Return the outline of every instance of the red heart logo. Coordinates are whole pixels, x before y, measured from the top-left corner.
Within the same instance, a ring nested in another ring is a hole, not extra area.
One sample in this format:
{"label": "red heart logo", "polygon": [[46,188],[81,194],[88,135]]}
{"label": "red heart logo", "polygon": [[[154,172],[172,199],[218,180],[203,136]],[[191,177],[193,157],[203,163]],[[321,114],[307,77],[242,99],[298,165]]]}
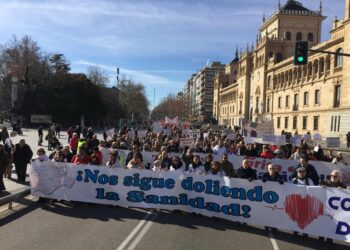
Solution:
{"label": "red heart logo", "polygon": [[302,229],[306,228],[310,224],[321,215],[323,215],[323,204],[317,197],[313,197],[308,195],[304,198],[299,194],[293,194],[286,197],[284,204],[284,208],[285,212],[289,215],[290,219],[297,223],[298,227]]}

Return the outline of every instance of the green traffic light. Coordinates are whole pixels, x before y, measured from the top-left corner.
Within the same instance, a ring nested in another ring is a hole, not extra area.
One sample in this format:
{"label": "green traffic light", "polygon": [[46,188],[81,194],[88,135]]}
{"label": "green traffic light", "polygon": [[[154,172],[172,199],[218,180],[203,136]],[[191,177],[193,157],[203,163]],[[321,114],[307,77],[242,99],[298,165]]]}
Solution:
{"label": "green traffic light", "polygon": [[299,55],[298,60],[299,62],[303,62],[304,61],[304,57],[300,56]]}

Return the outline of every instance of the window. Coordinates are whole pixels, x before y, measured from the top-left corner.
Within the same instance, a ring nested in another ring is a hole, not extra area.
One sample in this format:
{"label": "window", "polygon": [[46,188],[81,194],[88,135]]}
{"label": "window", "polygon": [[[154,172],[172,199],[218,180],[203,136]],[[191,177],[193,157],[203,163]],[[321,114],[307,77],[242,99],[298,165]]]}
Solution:
{"label": "window", "polygon": [[314,120],[313,127],[314,130],[318,130],[319,118],[319,116],[314,116]]}
{"label": "window", "polygon": [[288,129],[288,117],[285,117],[285,129]]}
{"label": "window", "polygon": [[315,104],[320,104],[320,90],[315,90]]}
{"label": "window", "polygon": [[270,96],[267,100],[267,113],[271,112],[270,111]]}
{"label": "window", "polygon": [[321,58],[320,61],[320,66],[319,64],[320,69],[320,73],[323,73],[324,71],[324,58]]}
{"label": "window", "polygon": [[300,32],[299,31],[296,35],[296,41],[302,41],[302,33]]}
{"label": "window", "polygon": [[305,130],[307,129],[307,116],[303,116],[303,128],[302,126],[303,130]]}
{"label": "window", "polygon": [[[339,55],[339,54],[335,56],[335,68],[340,67],[343,65],[343,55]],[[336,53],[343,53],[343,48],[342,50],[341,48],[337,50]]]}
{"label": "window", "polygon": [[298,106],[299,100],[298,101],[299,97],[298,99],[298,94],[294,94],[294,105],[297,106]]}
{"label": "window", "polygon": [[291,40],[291,32],[287,31],[286,34],[286,40]]}
{"label": "window", "polygon": [[281,108],[281,103],[282,97],[278,97],[278,108]]}
{"label": "window", "polygon": [[333,132],[339,132],[340,130],[340,126],[341,116],[332,116],[331,121],[331,126],[330,131]]}
{"label": "window", "polygon": [[308,36],[308,41],[313,42],[314,41],[314,37],[313,33],[309,33]]}
{"label": "window", "polygon": [[340,105],[340,85],[336,86],[335,85],[334,96],[334,107],[339,107]]}
{"label": "window", "polygon": [[308,97],[308,92],[304,92],[304,106],[305,106],[309,104],[309,97],[308,99],[309,95]]}
{"label": "window", "polygon": [[268,76],[267,83],[267,88],[270,88],[271,84],[271,76]]}
{"label": "window", "polygon": [[297,129],[297,116],[294,116],[293,119],[293,129]]}
{"label": "window", "polygon": [[242,114],[242,101],[240,101],[239,110],[239,114]]}
{"label": "window", "polygon": [[281,123],[280,125],[281,121],[281,117],[277,117],[277,128],[280,128]]}
{"label": "window", "polygon": [[287,95],[286,98],[286,108],[289,108],[289,95]]}
{"label": "window", "polygon": [[259,97],[256,97],[256,113],[259,113]]}

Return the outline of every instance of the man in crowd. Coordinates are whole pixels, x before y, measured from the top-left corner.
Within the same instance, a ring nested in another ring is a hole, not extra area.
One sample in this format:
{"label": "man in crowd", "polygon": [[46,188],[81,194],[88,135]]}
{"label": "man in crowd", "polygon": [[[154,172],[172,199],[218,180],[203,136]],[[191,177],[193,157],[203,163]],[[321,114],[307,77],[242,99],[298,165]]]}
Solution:
{"label": "man in crowd", "polygon": [[142,154],[139,150],[139,148],[137,144],[134,144],[132,147],[132,149],[128,154],[126,158],[126,160],[125,165],[127,166],[130,161],[136,156],[138,157],[138,158],[141,162],[141,163],[143,162],[143,158]]}
{"label": "man in crowd", "polygon": [[247,159],[244,159],[242,163],[242,164],[241,168],[238,169],[236,173],[236,177],[238,178],[247,179],[250,181],[255,180],[257,180],[257,175],[256,170],[252,169],[250,163]]}
{"label": "man in crowd", "polygon": [[301,168],[305,169],[306,178],[310,178],[312,181],[314,185],[319,185],[319,176],[314,166],[310,165],[307,158],[301,158],[300,161],[299,165],[295,168],[294,173],[288,178],[291,180],[292,180],[297,177],[298,173],[298,169]]}
{"label": "man in crowd", "polygon": [[4,149],[4,147],[1,143],[0,146],[0,195],[2,191],[6,190],[3,180],[4,174],[8,165],[10,160],[8,155]]}
{"label": "man in crowd", "polygon": [[33,153],[29,145],[27,145],[24,139],[21,139],[19,143],[15,145],[13,156],[13,161],[15,165],[16,175],[17,173],[18,178],[18,182],[24,184],[25,182],[26,176],[27,164],[30,163],[31,159],[32,159]]}
{"label": "man in crowd", "polygon": [[222,159],[220,163],[220,166],[223,171],[225,171],[226,175],[227,176],[232,178],[235,175],[234,168],[233,164],[228,160],[228,156],[227,154],[223,154],[222,157]]}
{"label": "man in crowd", "polygon": [[263,174],[262,179],[263,182],[270,181],[275,182],[279,182],[277,183],[283,184],[284,182],[283,178],[277,171],[277,166],[271,163],[269,165],[268,163],[267,170],[268,170],[267,172]]}

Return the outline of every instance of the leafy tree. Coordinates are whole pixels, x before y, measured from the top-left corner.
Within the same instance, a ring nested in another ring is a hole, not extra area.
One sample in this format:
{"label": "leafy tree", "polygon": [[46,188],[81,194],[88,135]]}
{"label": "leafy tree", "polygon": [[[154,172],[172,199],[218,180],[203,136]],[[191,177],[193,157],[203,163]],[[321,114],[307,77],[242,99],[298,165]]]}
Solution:
{"label": "leafy tree", "polygon": [[88,72],[87,75],[91,82],[96,85],[102,87],[106,87],[109,81],[109,77],[108,74],[99,67],[97,65],[95,66],[90,66],[87,71]]}
{"label": "leafy tree", "polygon": [[57,53],[55,54],[54,54],[49,57],[50,67],[51,72],[55,74],[67,74],[70,70],[70,64],[63,54]]}

